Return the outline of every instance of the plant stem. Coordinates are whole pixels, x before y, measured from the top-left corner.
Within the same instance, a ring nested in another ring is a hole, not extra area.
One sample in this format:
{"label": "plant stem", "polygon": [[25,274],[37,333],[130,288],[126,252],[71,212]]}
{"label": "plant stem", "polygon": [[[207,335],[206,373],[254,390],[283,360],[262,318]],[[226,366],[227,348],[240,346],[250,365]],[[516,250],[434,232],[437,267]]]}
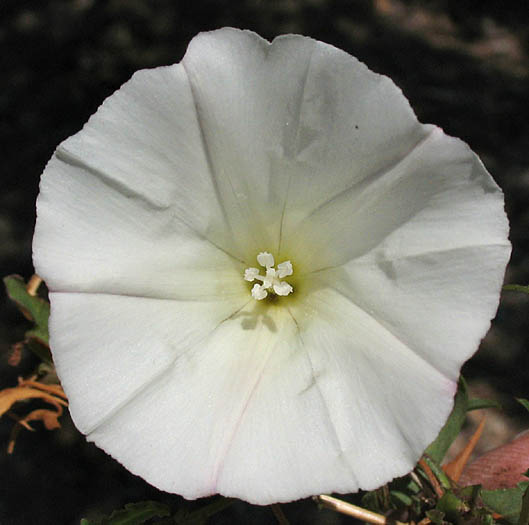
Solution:
{"label": "plant stem", "polygon": [[[338,499],[327,495],[314,496],[315,501],[327,508],[375,525],[386,525],[388,522],[384,516]],[[395,525],[409,525],[405,523],[397,521],[391,521]]]}
{"label": "plant stem", "polygon": [[279,525],[289,525],[289,522],[282,510],[279,504],[271,504],[270,507]]}

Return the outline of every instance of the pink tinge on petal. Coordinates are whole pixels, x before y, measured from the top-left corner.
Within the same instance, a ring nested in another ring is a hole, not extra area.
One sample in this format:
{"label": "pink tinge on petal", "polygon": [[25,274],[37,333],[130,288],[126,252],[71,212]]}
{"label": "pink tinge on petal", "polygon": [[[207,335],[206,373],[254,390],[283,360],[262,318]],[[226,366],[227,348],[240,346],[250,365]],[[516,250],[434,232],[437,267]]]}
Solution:
{"label": "pink tinge on petal", "polygon": [[481,484],[484,489],[489,490],[514,487],[518,483],[529,479],[523,475],[529,468],[529,432],[525,432],[524,434],[506,445],[503,445],[484,454],[467,466],[461,475],[460,482],[462,486]]}

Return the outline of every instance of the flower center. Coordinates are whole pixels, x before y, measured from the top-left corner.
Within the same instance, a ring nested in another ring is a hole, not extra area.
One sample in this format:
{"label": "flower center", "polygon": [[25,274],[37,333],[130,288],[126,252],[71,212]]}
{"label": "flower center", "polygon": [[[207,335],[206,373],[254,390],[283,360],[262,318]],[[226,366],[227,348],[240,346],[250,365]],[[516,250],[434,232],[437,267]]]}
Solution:
{"label": "flower center", "polygon": [[293,268],[290,260],[278,264],[276,269],[273,255],[267,252],[262,252],[257,255],[257,261],[265,270],[265,276],[261,275],[258,268],[251,267],[246,269],[244,273],[244,280],[251,282],[260,280],[262,284],[256,283],[252,288],[251,293],[253,298],[257,300],[261,300],[267,297],[270,292],[280,296],[286,296],[293,292],[292,286],[286,282],[279,280],[285,277],[293,274]]}

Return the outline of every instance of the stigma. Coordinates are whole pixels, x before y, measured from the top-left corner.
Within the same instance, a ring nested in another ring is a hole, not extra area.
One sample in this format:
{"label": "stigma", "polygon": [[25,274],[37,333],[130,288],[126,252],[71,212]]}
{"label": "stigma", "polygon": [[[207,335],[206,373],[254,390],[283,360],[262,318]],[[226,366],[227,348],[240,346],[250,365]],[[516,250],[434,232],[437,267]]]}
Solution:
{"label": "stigma", "polygon": [[257,300],[265,299],[269,293],[275,294],[279,296],[286,296],[293,292],[292,286],[285,281],[282,281],[283,278],[293,274],[293,268],[290,260],[278,264],[276,269],[273,255],[267,252],[260,252],[257,256],[257,261],[260,266],[264,268],[264,275],[261,275],[259,268],[250,267],[246,269],[244,273],[244,279],[249,282],[260,281],[253,286],[251,292],[253,298]]}

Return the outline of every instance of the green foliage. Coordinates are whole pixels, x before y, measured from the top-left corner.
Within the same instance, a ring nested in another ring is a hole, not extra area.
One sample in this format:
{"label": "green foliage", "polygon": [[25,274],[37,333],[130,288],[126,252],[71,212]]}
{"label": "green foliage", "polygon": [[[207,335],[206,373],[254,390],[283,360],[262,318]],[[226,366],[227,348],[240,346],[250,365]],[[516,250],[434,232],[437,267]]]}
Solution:
{"label": "green foliage", "polygon": [[440,464],[445,456],[449,448],[459,433],[464,423],[469,404],[466,382],[461,376],[459,383],[457,392],[455,397],[454,406],[450,415],[435,441],[427,448],[425,453],[436,463]]}
{"label": "green foliage", "polygon": [[516,402],[517,400],[525,409],[529,411],[529,402],[527,399],[521,398],[516,398]]}
{"label": "green foliage", "polygon": [[[527,487],[522,498],[522,506],[518,522],[518,525],[529,525],[529,487]],[[529,477],[529,470],[525,474],[526,477]]]}
{"label": "green foliage", "polygon": [[508,285],[503,286],[503,290],[508,291],[516,291],[525,293],[529,294],[529,285],[508,284]]}
{"label": "green foliage", "polygon": [[448,520],[456,523],[460,516],[468,512],[470,509],[469,505],[465,502],[463,498],[459,497],[452,491],[446,491],[436,504],[436,509],[442,512],[444,517]]}
{"label": "green foliage", "polygon": [[430,519],[430,520],[433,525],[451,525],[449,524],[444,519],[444,513],[441,511],[437,509],[433,509],[425,512],[426,516],[426,517]]}
{"label": "green foliage", "polygon": [[30,320],[34,322],[34,327],[25,333],[28,348],[32,351],[42,360],[51,364],[51,356],[49,350],[49,343],[48,320],[50,312],[50,306],[48,302],[34,295],[29,294],[26,288],[26,284],[22,277],[15,275],[11,275],[4,278],[4,282],[9,298],[14,301],[25,316]]}
{"label": "green foliage", "polygon": [[234,500],[232,499],[222,497],[218,497],[208,504],[193,512],[188,512],[181,510],[173,517],[173,523],[180,525],[202,525],[206,524],[209,518],[233,504]]}
{"label": "green foliage", "polygon": [[85,518],[81,519],[80,525],[140,525],[145,523],[153,518],[161,518],[170,516],[170,508],[166,505],[152,501],[143,501],[145,502],[132,503],[128,504],[122,509],[114,511],[110,516],[92,520]]}
{"label": "green foliage", "polygon": [[220,512],[232,504],[235,500],[222,497],[217,497],[211,502],[196,510],[191,512],[184,509],[180,509],[174,514],[171,513],[171,509],[167,505],[153,501],[146,501],[128,504],[122,509],[114,511],[110,516],[93,519],[82,518],[80,525],[141,525],[155,518],[164,518],[151,523],[154,525],[205,525],[210,517]]}
{"label": "green foliage", "polygon": [[475,410],[485,409],[490,408],[495,408],[500,409],[502,408],[501,404],[494,400],[490,400],[478,398],[468,399],[467,412]]}
{"label": "green foliage", "polygon": [[486,490],[481,490],[481,497],[485,505],[491,510],[502,515],[503,519],[509,523],[516,524],[518,523],[522,507],[522,499],[529,485],[529,482],[521,482],[515,487],[506,489]]}

